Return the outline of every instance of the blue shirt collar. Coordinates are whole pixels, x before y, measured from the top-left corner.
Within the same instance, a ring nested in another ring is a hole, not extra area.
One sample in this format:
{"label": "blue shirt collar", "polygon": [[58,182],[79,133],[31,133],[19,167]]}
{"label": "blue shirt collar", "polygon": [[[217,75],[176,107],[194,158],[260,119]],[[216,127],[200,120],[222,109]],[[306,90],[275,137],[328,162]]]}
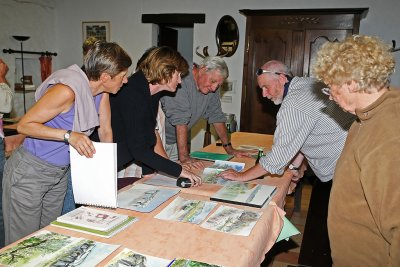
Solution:
{"label": "blue shirt collar", "polygon": [[293,78],[294,77],[287,76],[286,74],[286,77],[288,81],[288,83],[287,81],[284,85],[284,90],[283,99],[285,98],[288,92],[289,87],[291,82]]}

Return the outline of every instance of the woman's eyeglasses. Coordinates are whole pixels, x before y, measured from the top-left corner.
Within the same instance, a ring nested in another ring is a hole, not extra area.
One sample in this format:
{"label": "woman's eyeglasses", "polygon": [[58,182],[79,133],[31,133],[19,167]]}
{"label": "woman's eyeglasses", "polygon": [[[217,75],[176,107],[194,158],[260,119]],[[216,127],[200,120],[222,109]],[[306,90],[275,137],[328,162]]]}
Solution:
{"label": "woman's eyeglasses", "polygon": [[330,88],[322,88],[321,90],[323,94],[330,96],[331,93],[329,92],[331,91]]}

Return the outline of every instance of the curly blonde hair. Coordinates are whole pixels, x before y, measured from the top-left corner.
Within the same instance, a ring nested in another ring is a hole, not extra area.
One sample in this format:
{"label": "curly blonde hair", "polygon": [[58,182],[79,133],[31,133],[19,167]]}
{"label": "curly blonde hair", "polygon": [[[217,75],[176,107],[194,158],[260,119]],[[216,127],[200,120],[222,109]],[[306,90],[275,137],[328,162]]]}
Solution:
{"label": "curly blonde hair", "polygon": [[340,42],[328,42],[324,44],[318,52],[316,62],[313,68],[315,76],[329,86],[334,85],[340,86],[351,81],[355,81],[359,85],[358,91],[362,92],[371,93],[376,92],[390,85],[390,75],[394,72],[395,64],[395,59],[391,52],[390,46],[386,44],[376,37],[357,35],[353,35]]}

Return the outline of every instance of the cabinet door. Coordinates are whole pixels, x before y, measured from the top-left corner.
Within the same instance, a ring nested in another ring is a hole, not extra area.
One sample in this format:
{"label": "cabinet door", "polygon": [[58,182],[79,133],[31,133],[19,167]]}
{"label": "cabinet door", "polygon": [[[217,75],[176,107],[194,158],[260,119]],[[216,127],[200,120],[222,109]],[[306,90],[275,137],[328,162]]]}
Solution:
{"label": "cabinet door", "polygon": [[303,76],[309,77],[313,77],[312,71],[312,67],[315,62],[318,50],[320,49],[322,45],[328,41],[332,42],[336,41],[340,41],[344,39],[348,36],[352,34],[352,30],[306,30],[305,37],[304,63],[303,72]]}
{"label": "cabinet door", "polygon": [[255,72],[262,64],[269,60],[275,59],[280,60],[290,65],[291,60],[292,38],[292,34],[290,30],[267,29],[254,29],[248,36],[248,49],[246,57],[247,62],[245,62],[244,75],[246,81],[242,96],[241,121],[240,131],[255,132],[269,134],[273,134],[275,129],[276,119],[275,119],[279,106],[274,105],[270,100],[262,97],[262,92],[257,83]]}

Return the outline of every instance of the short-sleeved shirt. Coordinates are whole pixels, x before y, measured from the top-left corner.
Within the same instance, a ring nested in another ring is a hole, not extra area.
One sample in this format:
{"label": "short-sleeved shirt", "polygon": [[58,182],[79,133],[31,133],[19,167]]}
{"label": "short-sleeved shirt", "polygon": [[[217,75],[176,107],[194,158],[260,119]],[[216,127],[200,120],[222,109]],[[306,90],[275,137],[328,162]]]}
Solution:
{"label": "short-sleeved shirt", "polygon": [[226,121],[225,114],[222,112],[219,89],[213,93],[204,94],[199,91],[191,71],[190,70],[189,74],[182,79],[181,87],[177,89],[176,94],[166,95],[161,98],[162,105],[166,118],[165,126],[166,138],[166,144],[172,144],[176,143],[176,125],[187,125],[190,130],[201,118],[206,119],[209,123],[224,122]]}

